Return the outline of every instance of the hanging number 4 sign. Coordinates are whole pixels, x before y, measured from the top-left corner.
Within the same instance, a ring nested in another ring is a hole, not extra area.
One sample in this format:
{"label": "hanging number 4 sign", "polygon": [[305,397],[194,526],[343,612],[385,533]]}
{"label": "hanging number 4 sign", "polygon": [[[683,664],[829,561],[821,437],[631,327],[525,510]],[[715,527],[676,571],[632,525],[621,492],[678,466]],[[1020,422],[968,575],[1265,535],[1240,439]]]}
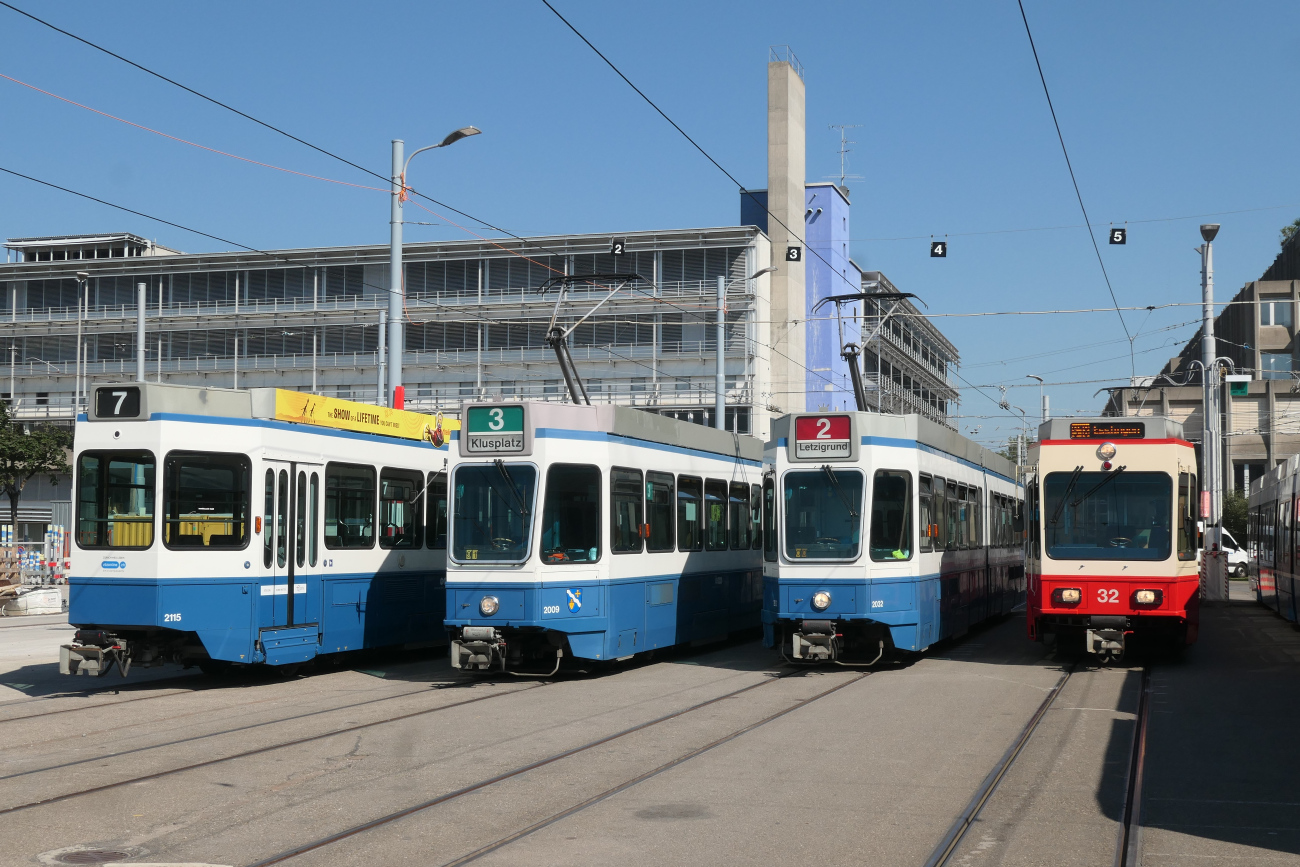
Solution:
{"label": "hanging number 4 sign", "polygon": [[802,248],[798,246],[787,246],[786,261],[796,262],[802,261]]}
{"label": "hanging number 4 sign", "polygon": [[611,255],[616,256],[621,256],[625,254],[626,250],[626,243],[625,239],[615,239],[611,241]]}
{"label": "hanging number 4 sign", "polygon": [[1109,235],[1109,243],[1113,245],[1126,245],[1127,230],[1124,228],[1111,228]]}
{"label": "hanging number 4 sign", "polygon": [[943,241],[933,241],[930,246],[930,256],[933,258],[946,258],[947,250],[947,243]]}

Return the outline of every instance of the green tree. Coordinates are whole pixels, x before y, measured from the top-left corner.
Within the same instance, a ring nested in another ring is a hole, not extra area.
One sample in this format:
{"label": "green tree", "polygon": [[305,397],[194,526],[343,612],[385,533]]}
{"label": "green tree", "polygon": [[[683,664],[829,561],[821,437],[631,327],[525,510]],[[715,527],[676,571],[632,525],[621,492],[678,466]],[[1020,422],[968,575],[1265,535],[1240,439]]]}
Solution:
{"label": "green tree", "polygon": [[52,484],[57,482],[56,475],[69,473],[68,460],[73,439],[71,431],[46,425],[25,430],[10,419],[7,406],[0,404],[0,489],[8,496],[10,503],[10,522],[16,524],[20,497],[28,481],[38,474],[49,472]]}
{"label": "green tree", "polygon": [[1284,247],[1287,243],[1300,229],[1300,219],[1298,219],[1280,230],[1280,245]]}
{"label": "green tree", "polygon": [[1223,525],[1241,545],[1245,545],[1246,541],[1248,514],[1248,502],[1246,497],[1235,489],[1223,493],[1222,516]]}

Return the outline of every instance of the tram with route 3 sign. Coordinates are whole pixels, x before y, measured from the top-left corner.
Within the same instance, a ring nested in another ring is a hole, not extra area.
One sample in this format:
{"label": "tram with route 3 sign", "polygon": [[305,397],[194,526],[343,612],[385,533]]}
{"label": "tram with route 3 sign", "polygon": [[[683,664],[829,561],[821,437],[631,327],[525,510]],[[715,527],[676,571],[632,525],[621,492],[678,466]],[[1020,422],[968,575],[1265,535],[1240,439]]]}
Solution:
{"label": "tram with route 3 sign", "polygon": [[1027,486],[1029,523],[1027,565],[1029,578],[1028,635],[1034,640],[1077,646],[1110,662],[1123,656],[1129,639],[1139,635],[1178,649],[1196,641],[1199,621],[1199,569],[1198,565],[1200,496],[1194,446],[1185,439],[1181,423],[1162,417],[1052,419],[1039,427],[1039,444],[1028,453],[1033,472]]}
{"label": "tram with route 3 sign", "polygon": [[1019,524],[1021,493],[1013,463],[951,430],[920,416],[844,412],[792,414],[776,420],[764,457],[764,567],[763,642],[796,663],[872,664],[891,651],[921,651],[938,641],[961,634],[977,623],[1010,611],[1024,602],[1025,586]]}
{"label": "tram with route 3 sign", "polygon": [[132,666],[176,662],[214,672],[245,665],[293,666],[324,656],[380,646],[443,643],[447,477],[455,458],[446,443],[458,421],[272,388],[237,390],[135,382],[95,387],[87,414],[78,417],[75,430],[73,545],[71,557],[69,621],[77,628],[75,641],[61,649],[62,673],[104,675],[114,666],[125,676]]}
{"label": "tram with route 3 sign", "polygon": [[464,405],[451,478],[446,603],[452,665],[460,669],[546,675],[558,671],[563,661],[587,667],[687,643],[700,644],[758,626],[761,601],[761,441],[628,407],[521,402]]}

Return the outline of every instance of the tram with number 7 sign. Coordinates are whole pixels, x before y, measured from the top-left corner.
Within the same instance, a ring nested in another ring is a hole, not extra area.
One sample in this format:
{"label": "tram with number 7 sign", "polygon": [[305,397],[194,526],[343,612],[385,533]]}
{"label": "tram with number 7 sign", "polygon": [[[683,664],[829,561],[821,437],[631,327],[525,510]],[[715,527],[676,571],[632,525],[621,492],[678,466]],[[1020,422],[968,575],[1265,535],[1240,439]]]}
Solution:
{"label": "tram with number 7 sign", "polygon": [[1022,499],[1011,461],[922,416],[844,412],[793,414],[776,420],[764,457],[764,643],[797,663],[871,664],[890,651],[920,651],[989,618],[1010,612],[1024,601],[1025,584],[1018,518]]}
{"label": "tram with number 7 sign", "polygon": [[1027,551],[1029,637],[1038,641],[1077,646],[1110,662],[1123,656],[1130,637],[1147,636],[1178,648],[1195,642],[1199,620],[1198,517],[1197,458],[1179,423],[1163,417],[1052,420],[1040,426],[1039,444],[1028,453],[1035,470],[1027,484],[1029,527]]}

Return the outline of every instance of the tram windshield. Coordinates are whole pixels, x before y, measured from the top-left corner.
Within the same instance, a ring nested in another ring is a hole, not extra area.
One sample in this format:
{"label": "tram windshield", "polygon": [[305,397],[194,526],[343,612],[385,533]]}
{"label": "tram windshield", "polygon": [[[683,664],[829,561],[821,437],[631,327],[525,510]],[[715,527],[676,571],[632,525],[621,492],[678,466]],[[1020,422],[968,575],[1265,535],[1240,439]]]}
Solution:
{"label": "tram windshield", "polygon": [[84,452],[78,460],[77,489],[77,541],[82,548],[149,548],[153,540],[155,459],[150,452]]}
{"label": "tram windshield", "polygon": [[1173,508],[1172,479],[1168,474],[1157,472],[1131,472],[1120,469],[1112,472],[1057,472],[1046,474],[1043,487],[1044,504],[1042,513],[1048,558],[1058,559],[1162,561],[1171,554],[1171,529]]}
{"label": "tram windshield", "polygon": [[792,559],[812,559],[835,560],[855,559],[860,552],[862,517],[863,474],[856,469],[833,468],[828,465],[817,470],[791,471],[784,475],[785,527],[786,555]]}
{"label": "tram windshield", "polygon": [[462,465],[454,470],[453,487],[452,554],[457,560],[515,562],[523,561],[528,555],[537,473],[533,466],[522,464],[508,464],[498,461],[492,464]]}

